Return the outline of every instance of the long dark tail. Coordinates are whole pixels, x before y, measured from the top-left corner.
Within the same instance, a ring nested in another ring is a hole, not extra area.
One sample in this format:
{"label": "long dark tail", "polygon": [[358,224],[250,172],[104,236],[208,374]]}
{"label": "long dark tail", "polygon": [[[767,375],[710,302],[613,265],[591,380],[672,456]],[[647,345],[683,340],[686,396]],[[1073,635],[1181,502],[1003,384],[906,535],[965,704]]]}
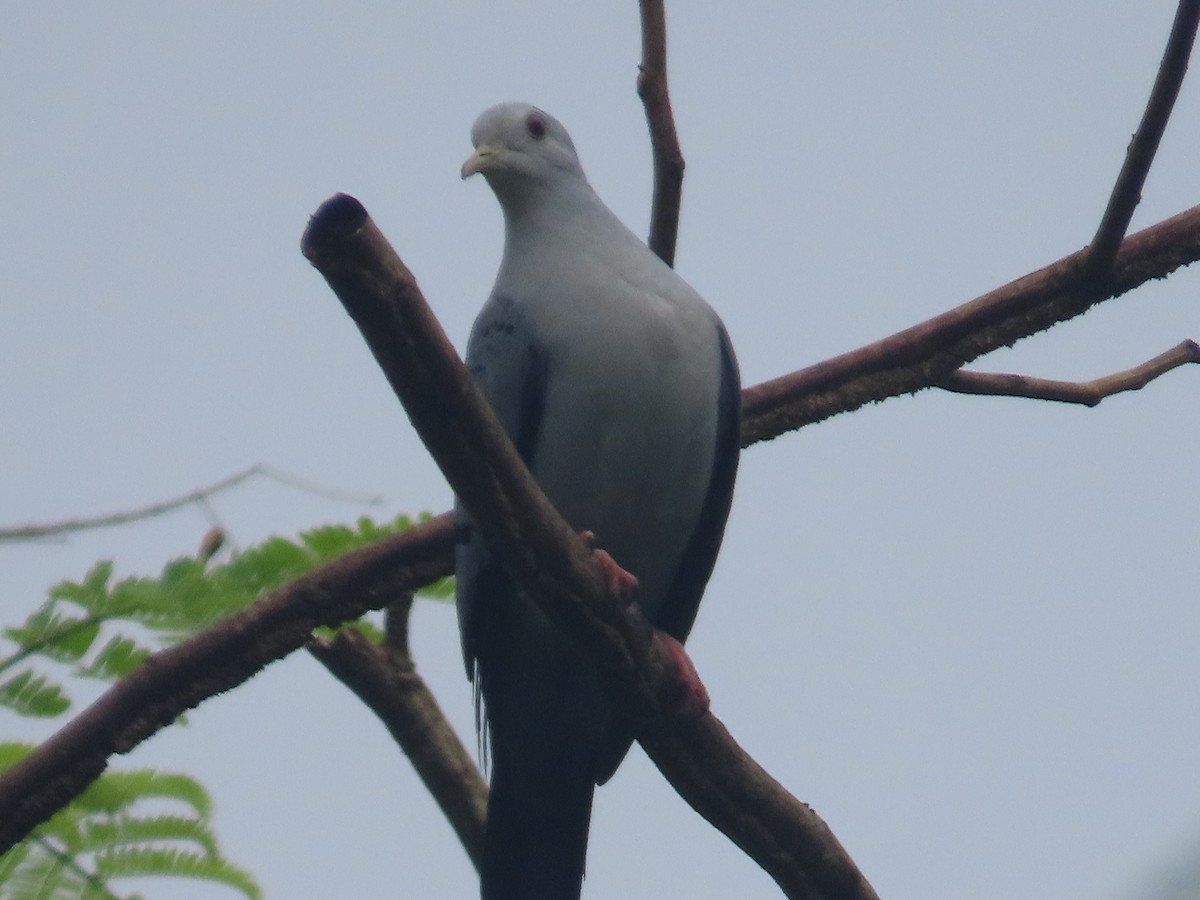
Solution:
{"label": "long dark tail", "polygon": [[532,770],[527,760],[511,761],[495,758],[494,763],[481,880],[481,900],[579,900],[584,871],[594,784],[590,765],[583,766],[578,758],[556,759],[553,764]]}

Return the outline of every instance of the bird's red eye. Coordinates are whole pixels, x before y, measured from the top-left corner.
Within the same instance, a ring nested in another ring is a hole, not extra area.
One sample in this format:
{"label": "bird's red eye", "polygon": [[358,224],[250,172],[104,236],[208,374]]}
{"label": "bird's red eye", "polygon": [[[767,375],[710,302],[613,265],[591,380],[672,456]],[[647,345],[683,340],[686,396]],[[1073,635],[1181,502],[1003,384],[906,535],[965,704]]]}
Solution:
{"label": "bird's red eye", "polygon": [[528,115],[526,119],[526,127],[530,136],[539,141],[545,137],[547,132],[547,127],[544,119],[538,113],[534,112]]}

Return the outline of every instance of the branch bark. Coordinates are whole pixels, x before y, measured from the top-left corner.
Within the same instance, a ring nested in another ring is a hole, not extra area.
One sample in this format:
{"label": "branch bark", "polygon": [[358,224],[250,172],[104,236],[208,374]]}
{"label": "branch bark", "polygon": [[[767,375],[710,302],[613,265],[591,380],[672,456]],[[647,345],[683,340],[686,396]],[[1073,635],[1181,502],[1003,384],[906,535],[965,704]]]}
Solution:
{"label": "branch bark", "polygon": [[648,247],[669,266],[673,266],[678,234],[678,224],[685,164],[674,122],[667,82],[666,30],[664,0],[640,0],[642,43],[642,56],[637,83],[637,92],[644,106],[652,148],[654,180]]}
{"label": "branch bark", "polygon": [[1189,339],[1138,366],[1086,382],[1075,382],[1047,379],[1008,373],[988,373],[960,370],[954,372],[936,386],[957,393],[1017,397],[1073,403],[1094,407],[1107,397],[1122,392],[1139,390],[1163,374],[1188,363],[1200,363],[1200,345]]}
{"label": "branch bark", "polygon": [[1200,258],[1200,205],[1130,236],[1123,242],[1103,291],[1098,291],[1079,274],[1089,250],[1084,249],[962,305],[874,343],[743,391],[743,445],[748,445],[877,401],[939,384],[964,363],[1087,311],[1094,305],[1119,296],[1148,281],[1161,278]]}
{"label": "branch bark", "polygon": [[481,861],[488,788],[471,756],[444,717],[433,694],[418,673],[406,649],[397,653],[376,645],[355,628],[341,628],[333,638],[313,637],[307,650],[356,695],[379,718],[410,761],[453,828],[476,869]]}

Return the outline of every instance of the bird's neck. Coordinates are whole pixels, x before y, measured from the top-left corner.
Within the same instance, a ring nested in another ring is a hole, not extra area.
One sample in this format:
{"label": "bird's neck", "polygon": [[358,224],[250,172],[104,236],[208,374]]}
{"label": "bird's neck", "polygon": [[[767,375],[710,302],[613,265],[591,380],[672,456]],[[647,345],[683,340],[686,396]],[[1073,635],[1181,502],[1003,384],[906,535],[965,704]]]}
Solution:
{"label": "bird's neck", "polygon": [[525,190],[519,197],[501,198],[505,222],[505,260],[523,259],[532,260],[545,253],[559,254],[574,249],[585,249],[599,239],[620,243],[630,239],[637,240],[605,205],[585,181],[566,186],[560,185],[553,190]]}

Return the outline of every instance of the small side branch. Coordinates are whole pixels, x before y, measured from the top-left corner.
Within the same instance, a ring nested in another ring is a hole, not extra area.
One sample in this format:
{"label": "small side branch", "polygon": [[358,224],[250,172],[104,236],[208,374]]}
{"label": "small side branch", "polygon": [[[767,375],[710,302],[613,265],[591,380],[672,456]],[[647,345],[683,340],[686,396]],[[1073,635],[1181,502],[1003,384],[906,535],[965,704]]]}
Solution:
{"label": "small side branch", "polygon": [[987,373],[961,370],[955,371],[935,386],[957,393],[1019,397],[1080,404],[1093,407],[1109,396],[1126,391],[1139,390],[1163,374],[1188,363],[1200,363],[1200,345],[1189,339],[1136,367],[1086,382],[1070,382],[1006,373]]}
{"label": "small side branch", "polygon": [[683,176],[685,164],[674,122],[667,82],[666,30],[664,0],[640,0],[642,40],[642,57],[636,89],[645,109],[653,157],[654,178],[650,230],[647,243],[651,250],[670,266],[674,263],[677,240]]}
{"label": "small side branch", "polygon": [[[308,651],[357,696],[377,716],[408,758],[453,828],[477,869],[481,861],[488,788],[469,754],[449,724],[407,652],[390,641],[386,649],[371,642],[363,633],[349,626],[338,631],[333,638],[315,637],[308,645]],[[406,618],[411,595],[403,609],[393,612]]]}
{"label": "small side branch", "polygon": [[1124,239],[1103,293],[1082,289],[1077,274],[1088,251],[1084,249],[944,313],[878,341],[789,374],[743,390],[743,447],[885,398],[910,393],[940,383],[964,363],[1081,314],[1096,305],[1200,259],[1200,206],[1195,207]]}
{"label": "small side branch", "polygon": [[1147,106],[1137,130],[1127,150],[1127,155],[1084,263],[1084,278],[1103,278],[1113,262],[1139,202],[1146,179],[1181,87],[1200,20],[1200,0],[1181,0]]}

